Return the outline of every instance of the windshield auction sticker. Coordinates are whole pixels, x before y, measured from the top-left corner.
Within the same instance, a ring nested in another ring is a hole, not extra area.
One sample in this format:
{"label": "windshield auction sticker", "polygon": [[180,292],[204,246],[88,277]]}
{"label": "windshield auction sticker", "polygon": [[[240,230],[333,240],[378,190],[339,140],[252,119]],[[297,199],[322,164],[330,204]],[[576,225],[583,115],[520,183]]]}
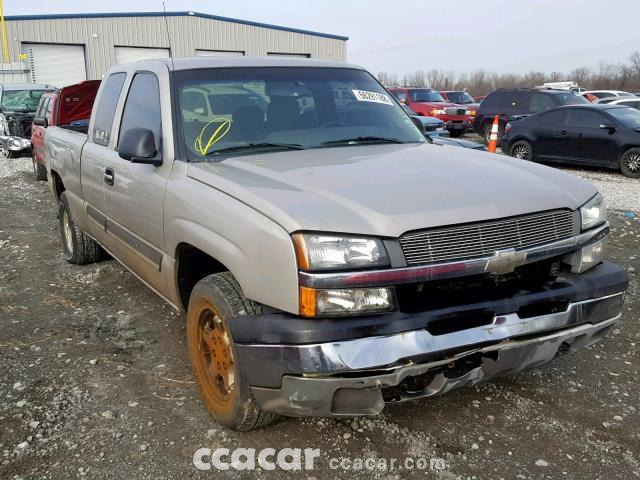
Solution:
{"label": "windshield auction sticker", "polygon": [[368,91],[356,90],[352,90],[352,91],[357,100],[360,101],[379,103],[390,105],[394,105],[390,99],[387,95],[380,93]]}

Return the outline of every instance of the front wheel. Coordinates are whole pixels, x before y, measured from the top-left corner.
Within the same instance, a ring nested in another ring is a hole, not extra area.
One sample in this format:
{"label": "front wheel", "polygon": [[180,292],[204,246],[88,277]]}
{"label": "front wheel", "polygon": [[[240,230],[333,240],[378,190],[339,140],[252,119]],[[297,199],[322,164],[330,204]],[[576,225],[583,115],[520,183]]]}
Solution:
{"label": "front wheel", "polygon": [[60,196],[58,214],[64,255],[66,260],[70,263],[78,265],[83,265],[97,262],[101,260],[103,251],[98,243],[79,229],[71,215],[66,192],[62,192]]}
{"label": "front wheel", "polygon": [[187,314],[187,339],[189,355],[198,389],[207,408],[218,423],[233,430],[246,431],[266,426],[279,418],[276,414],[260,410],[257,406],[249,385],[238,365],[236,345],[231,334],[230,323],[233,317],[255,314],[261,311],[260,306],[244,297],[240,286],[228,271],[208,276],[198,282],[191,293]]}
{"label": "front wheel", "polygon": [[[483,138],[485,145],[489,145],[490,141],[491,131],[493,123],[489,122],[485,124],[483,131]],[[500,145],[500,141],[502,136],[504,132],[504,128],[500,122],[498,125],[498,136],[497,140],[498,146]]]}
{"label": "front wheel", "polygon": [[623,153],[620,159],[620,168],[622,173],[626,176],[632,178],[640,178],[640,148],[632,148]]}
{"label": "front wheel", "polygon": [[450,130],[449,132],[451,137],[454,138],[458,138],[462,136],[465,132],[466,131],[460,130]]}
{"label": "front wheel", "polygon": [[531,144],[528,141],[521,140],[514,143],[511,147],[509,152],[510,156],[523,160],[531,161],[533,157],[533,152]]}

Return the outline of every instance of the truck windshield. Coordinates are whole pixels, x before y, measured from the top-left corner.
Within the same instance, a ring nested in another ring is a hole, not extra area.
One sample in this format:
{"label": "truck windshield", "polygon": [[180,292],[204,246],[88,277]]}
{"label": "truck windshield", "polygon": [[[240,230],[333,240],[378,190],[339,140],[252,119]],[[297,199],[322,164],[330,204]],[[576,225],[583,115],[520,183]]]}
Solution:
{"label": "truck windshield", "polygon": [[410,118],[369,73],[360,70],[345,68],[326,68],[256,67],[250,68],[222,68],[179,71],[175,73],[179,110],[185,147],[190,160],[272,151],[345,146],[372,143],[421,143],[427,141]]}
{"label": "truck windshield", "polygon": [[447,92],[447,96],[450,102],[458,104],[467,104],[476,103],[474,99],[466,92],[462,91],[456,92]]}
{"label": "truck windshield", "polygon": [[441,96],[439,92],[427,89],[418,89],[410,91],[411,100],[414,102],[445,102],[445,99]]}
{"label": "truck windshield", "polygon": [[39,103],[41,96],[49,90],[4,90],[2,94],[1,102],[0,102],[2,109],[15,111],[20,110],[31,110],[35,111]]}

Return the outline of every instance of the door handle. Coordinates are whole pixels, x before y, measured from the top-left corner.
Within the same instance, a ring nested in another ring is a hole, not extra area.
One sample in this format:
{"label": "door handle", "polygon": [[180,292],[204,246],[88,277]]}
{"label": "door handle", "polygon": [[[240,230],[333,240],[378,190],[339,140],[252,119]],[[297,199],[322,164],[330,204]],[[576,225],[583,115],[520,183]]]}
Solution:
{"label": "door handle", "polygon": [[114,172],[112,168],[106,168],[104,172],[104,182],[108,185],[113,186],[114,184]]}

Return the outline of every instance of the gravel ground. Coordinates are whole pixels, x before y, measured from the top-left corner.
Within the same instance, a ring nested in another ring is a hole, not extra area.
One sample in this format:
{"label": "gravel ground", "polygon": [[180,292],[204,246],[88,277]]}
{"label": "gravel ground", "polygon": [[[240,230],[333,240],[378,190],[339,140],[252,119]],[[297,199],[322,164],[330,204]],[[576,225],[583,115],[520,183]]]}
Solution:
{"label": "gravel ground", "polygon": [[388,407],[380,417],[360,420],[283,419],[268,429],[247,433],[228,432],[216,425],[202,406],[193,383],[185,349],[184,320],[113,260],[85,267],[70,266],[61,257],[55,211],[46,184],[34,181],[30,159],[0,159],[0,470],[0,479],[60,479],[81,478],[112,479],[237,478],[290,478],[290,471],[197,471],[191,460],[198,448],[317,448],[322,452],[313,471],[296,472],[298,478],[356,478],[357,472],[330,468],[329,458],[443,458],[447,468],[438,471],[404,470],[366,472],[365,478],[582,479],[640,478],[640,387],[637,380],[640,366],[638,319],[640,315],[639,285],[640,217],[637,213],[640,185],[619,175],[594,171],[574,171],[598,184],[608,201],[612,226],[608,257],[627,268],[631,280],[624,321],[605,341],[542,368],[432,399]]}

